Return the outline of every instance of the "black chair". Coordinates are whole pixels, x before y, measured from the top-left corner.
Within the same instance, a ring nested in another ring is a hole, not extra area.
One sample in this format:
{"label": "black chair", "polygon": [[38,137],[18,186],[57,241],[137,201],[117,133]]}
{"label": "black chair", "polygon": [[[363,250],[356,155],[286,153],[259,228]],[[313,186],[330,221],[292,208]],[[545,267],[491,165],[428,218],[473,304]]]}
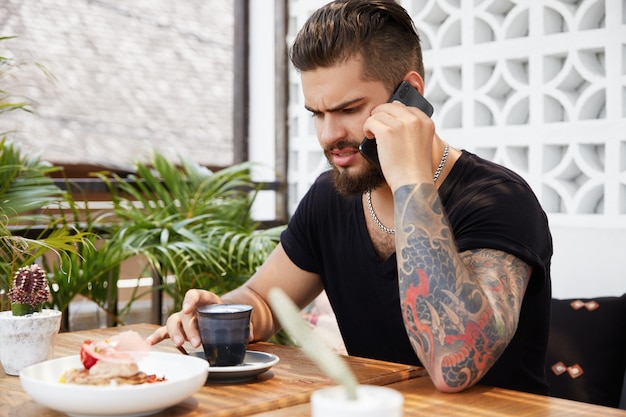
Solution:
{"label": "black chair", "polygon": [[603,297],[592,299],[584,299],[552,300],[552,312],[547,360],[547,375],[551,396],[613,407],[626,409],[626,293],[620,297]]}

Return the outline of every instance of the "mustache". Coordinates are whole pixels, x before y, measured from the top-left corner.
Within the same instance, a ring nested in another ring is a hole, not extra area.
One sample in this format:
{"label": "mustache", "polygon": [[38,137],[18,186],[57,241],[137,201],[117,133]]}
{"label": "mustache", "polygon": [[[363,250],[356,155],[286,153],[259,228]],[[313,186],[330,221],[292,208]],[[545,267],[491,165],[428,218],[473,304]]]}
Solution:
{"label": "mustache", "polygon": [[342,150],[348,148],[358,148],[360,144],[360,141],[346,140],[341,140],[325,147],[324,150],[327,152],[331,152],[337,150]]}

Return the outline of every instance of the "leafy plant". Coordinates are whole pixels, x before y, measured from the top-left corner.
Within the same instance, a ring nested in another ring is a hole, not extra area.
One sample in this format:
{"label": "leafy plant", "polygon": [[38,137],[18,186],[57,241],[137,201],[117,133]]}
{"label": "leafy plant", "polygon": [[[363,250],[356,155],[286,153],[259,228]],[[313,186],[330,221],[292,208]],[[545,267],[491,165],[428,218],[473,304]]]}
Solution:
{"label": "leafy plant", "polygon": [[150,164],[138,163],[135,168],[136,174],[125,179],[118,176],[99,175],[107,183],[113,199],[116,214],[120,222],[119,227],[111,239],[122,242],[125,250],[146,256],[151,267],[157,276],[164,278],[172,275],[173,281],[164,280],[161,289],[174,300],[174,309],[180,309],[185,292],[192,288],[204,288],[220,294],[239,286],[260,266],[278,242],[282,226],[269,229],[261,229],[251,216],[251,208],[259,188],[250,178],[250,163],[244,163],[214,172],[182,158],[180,167],[166,159],[156,151]]}
{"label": "leafy plant", "polygon": [[[76,245],[76,251],[66,256],[43,260],[44,267],[48,272],[48,277],[54,289],[52,296],[53,304],[60,310],[69,312],[70,302],[80,295],[94,302],[107,314],[109,327],[119,323],[117,305],[118,297],[117,284],[120,276],[121,264],[130,257],[130,253],[124,250],[118,242],[110,239],[112,224],[111,213],[92,214],[87,201],[82,210],[78,208],[73,198],[68,198],[68,207],[72,214],[64,214],[63,219],[67,222],[73,218],[73,225],[69,226],[79,228],[87,234],[84,240]],[[69,314],[66,314],[63,328],[69,328]]]}
{"label": "leafy plant", "polygon": [[[145,255],[152,276],[166,278],[160,288],[174,300],[174,309],[180,309],[184,293],[191,288],[205,288],[220,294],[237,287],[252,274],[277,244],[282,227],[262,230],[251,216],[250,211],[259,188],[250,178],[250,164],[241,164],[216,172],[212,172],[190,161],[181,160],[181,166],[174,165],[157,152],[150,164],[137,163],[135,175],[127,178],[105,173],[97,174],[108,186],[114,205],[114,212],[103,215],[90,213],[88,201],[84,209],[79,210],[71,194],[58,188],[50,177],[51,173],[61,169],[42,161],[40,157],[23,154],[19,146],[2,137],[0,141],[0,311],[8,308],[7,295],[11,286],[11,278],[17,269],[42,258],[51,292],[50,304],[65,312],[65,328],[67,328],[69,304],[79,294],[91,299],[107,312],[111,326],[121,321],[117,307],[117,286],[122,262],[133,255]],[[28,100],[12,95],[4,85],[8,75],[19,67],[13,60],[0,56],[0,113],[16,110],[30,111]],[[53,215],[46,209],[57,205],[57,210]],[[58,257],[43,257],[52,250]]]}
{"label": "leafy plant", "polygon": [[[12,284],[11,280],[18,269],[32,264],[43,255],[51,251],[62,257],[75,251],[74,245],[82,241],[85,235],[63,223],[63,219],[43,211],[47,207],[52,206],[64,201],[68,195],[57,187],[48,175],[61,169],[42,161],[39,155],[30,156],[24,153],[19,145],[8,140],[5,133],[0,133],[0,310],[8,310],[9,306],[7,296]],[[21,66],[12,59],[0,55],[0,115],[12,111],[19,110],[30,111],[28,99],[14,95],[11,90],[13,72]],[[0,37],[1,42],[13,37]]]}
{"label": "leafy plant", "polygon": [[[50,166],[36,158],[29,158],[21,153],[19,147],[3,138],[0,143],[0,293],[7,294],[11,286],[11,279],[19,268],[32,264],[47,252],[53,252],[61,258],[76,251],[75,245],[81,242],[86,235],[63,223],[63,219],[40,211],[47,206],[57,204],[66,198],[66,194],[56,186],[47,175],[51,170]],[[4,296],[0,301],[0,310],[5,310],[9,307]]]}

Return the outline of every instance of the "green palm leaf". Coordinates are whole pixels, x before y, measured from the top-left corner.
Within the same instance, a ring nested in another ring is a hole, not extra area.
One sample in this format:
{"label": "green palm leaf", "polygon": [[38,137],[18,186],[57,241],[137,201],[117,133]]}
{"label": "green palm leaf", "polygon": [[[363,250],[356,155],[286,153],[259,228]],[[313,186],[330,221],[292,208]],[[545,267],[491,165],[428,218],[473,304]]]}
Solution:
{"label": "green palm leaf", "polygon": [[124,178],[114,175],[99,174],[108,185],[113,199],[116,214],[122,222],[113,239],[120,241],[125,249],[133,253],[145,255],[153,270],[162,276],[171,275],[176,278],[173,284],[165,283],[161,289],[174,299],[175,308],[180,308],[184,294],[188,289],[201,287],[222,293],[237,287],[255,271],[277,244],[282,227],[266,230],[259,230],[259,224],[251,218],[251,209],[259,188],[250,178],[251,163],[240,164],[214,172],[182,158],[179,166],[167,160],[160,154],[156,152],[149,164],[138,163],[135,168],[136,175]]}

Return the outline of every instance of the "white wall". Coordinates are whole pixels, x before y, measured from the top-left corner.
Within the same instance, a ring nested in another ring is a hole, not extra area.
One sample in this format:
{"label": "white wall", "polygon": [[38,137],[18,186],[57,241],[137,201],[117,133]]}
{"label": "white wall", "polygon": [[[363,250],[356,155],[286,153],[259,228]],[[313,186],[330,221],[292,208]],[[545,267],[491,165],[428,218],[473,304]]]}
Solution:
{"label": "white wall", "polygon": [[[258,181],[274,181],[275,149],[274,143],[275,133],[275,99],[274,76],[275,72],[274,57],[274,29],[275,25],[274,10],[274,3],[269,1],[250,1],[250,37],[249,41],[250,51],[249,61],[250,97],[249,144],[249,159],[260,165],[253,171],[253,180]],[[275,192],[265,191],[260,192],[254,205],[252,214],[255,220],[270,220],[275,218]]]}
{"label": "white wall", "polygon": [[583,220],[580,225],[560,225],[558,221],[551,224],[554,242],[554,251],[552,271],[553,297],[562,299],[573,298],[586,298],[621,295],[626,292],[626,236],[623,229],[586,224]]}

